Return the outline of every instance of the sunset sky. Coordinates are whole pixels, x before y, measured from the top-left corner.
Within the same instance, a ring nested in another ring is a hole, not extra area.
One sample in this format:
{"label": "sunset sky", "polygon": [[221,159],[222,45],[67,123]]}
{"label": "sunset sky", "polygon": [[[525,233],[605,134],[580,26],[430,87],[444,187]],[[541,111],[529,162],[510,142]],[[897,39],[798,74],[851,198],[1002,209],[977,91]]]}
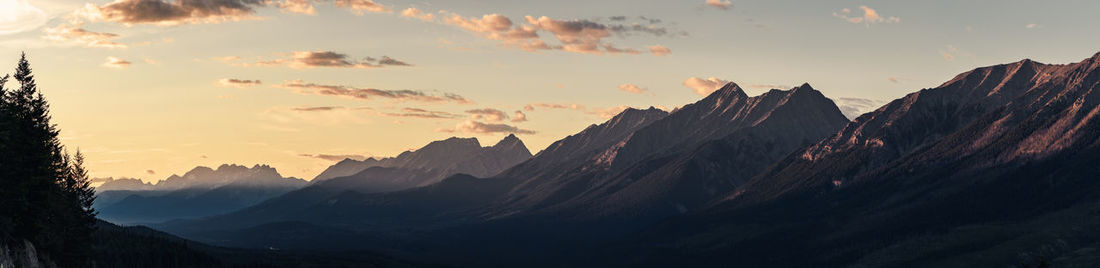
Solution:
{"label": "sunset sky", "polygon": [[738,83],[752,96],[773,88],[785,89],[808,82],[854,115],[915,90],[936,86],[969,69],[1028,58],[1047,63],[1073,63],[1100,51],[1100,1],[714,1],[575,1],[231,0],[0,0],[0,65],[4,73],[13,69],[21,51],[26,52],[67,147],[85,151],[93,177],[136,177],[153,182],[200,165],[215,166],[225,163],[273,165],[284,175],[309,179],[341,157],[387,157],[449,136],[477,137],[485,147],[514,132],[535,152],[594,123],[600,123],[626,107],[671,109],[694,101],[729,80]]}

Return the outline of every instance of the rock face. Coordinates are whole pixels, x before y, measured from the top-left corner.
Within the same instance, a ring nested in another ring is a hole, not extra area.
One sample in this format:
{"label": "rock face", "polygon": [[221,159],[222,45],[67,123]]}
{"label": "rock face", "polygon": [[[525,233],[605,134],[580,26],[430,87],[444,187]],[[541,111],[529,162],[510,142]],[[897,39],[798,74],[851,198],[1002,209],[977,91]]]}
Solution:
{"label": "rock face", "polygon": [[215,169],[204,167],[196,167],[182,176],[174,175],[142,190],[103,190],[114,186],[105,184],[98,188],[97,200],[94,206],[102,219],[122,224],[162,222],[173,219],[203,217],[233,211],[305,186],[307,182],[300,179],[283,177],[272,167],[265,165],[256,165],[250,168],[238,165],[222,165]]}
{"label": "rock face", "polygon": [[[636,128],[632,133],[619,135],[619,140],[606,147],[595,147],[601,151],[580,163],[551,165],[552,169],[538,171],[506,172],[524,181],[499,206],[497,213],[537,213],[566,214],[576,217],[598,218],[610,216],[632,218],[640,217],[659,218],[697,209],[717,199],[723,198],[758,172],[795,150],[813,143],[835,132],[849,122],[833,102],[807,84],[787,90],[773,90],[751,98],[736,84],[730,83],[700,101],[685,106],[668,115]],[[537,174],[551,174],[555,176],[541,176]],[[554,162],[554,157],[543,162]]]}
{"label": "rock face", "polygon": [[[894,266],[1007,266],[1036,263],[1040,258],[1074,263],[1074,258],[1096,258],[1085,252],[1096,246],[1097,239],[1064,239],[1096,236],[1100,221],[1095,216],[1100,204],[1096,162],[1100,156],[1100,53],[1079,63],[1063,65],[1042,64],[1029,60],[975,69],[958,76],[939,87],[915,92],[856,119],[835,135],[789,157],[752,180],[720,204],[692,216],[676,219],[653,229],[633,243],[640,245],[676,244],[678,252],[690,252],[691,264],[739,262],[746,265],[887,267]],[[656,253],[638,261],[648,264],[678,262],[688,256],[657,246],[630,247],[623,252]],[[1037,250],[1057,244],[1058,249]]]}
{"label": "rock face", "polygon": [[1047,156],[1062,150],[1078,139],[1078,130],[1093,118],[1089,114],[1097,101],[1097,94],[1091,90],[1096,84],[1095,56],[1080,63],[1065,65],[1051,65],[1038,63],[1027,59],[1014,63],[979,68],[962,74],[936,88],[922,90],[893,101],[875,111],[859,117],[838,133],[818,143],[773,169],[761,174],[759,190],[748,195],[765,199],[781,195],[786,191],[858,180],[875,170],[891,165],[899,159],[913,153],[933,149],[942,153],[925,160],[943,162],[955,160],[974,154],[989,146],[1003,142],[999,140],[1020,124],[1037,120],[1050,120],[1021,134],[1024,138],[1013,144],[998,144],[1017,148],[982,160],[984,166],[1000,164],[1023,158]]}

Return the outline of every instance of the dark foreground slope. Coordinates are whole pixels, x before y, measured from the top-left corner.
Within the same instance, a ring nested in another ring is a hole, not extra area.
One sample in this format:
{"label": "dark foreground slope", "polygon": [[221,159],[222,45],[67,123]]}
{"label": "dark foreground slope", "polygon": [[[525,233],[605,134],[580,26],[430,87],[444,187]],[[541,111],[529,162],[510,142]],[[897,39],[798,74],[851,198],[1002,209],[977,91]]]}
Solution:
{"label": "dark foreground slope", "polygon": [[358,251],[334,251],[330,252],[308,251],[290,251],[274,249],[240,249],[211,246],[187,240],[141,226],[133,227],[123,227],[100,220],[95,236],[94,259],[96,267],[278,267],[428,267],[433,266],[422,263],[413,263],[370,252]]}
{"label": "dark foreground slope", "polygon": [[[837,135],[791,157],[756,178],[718,207],[664,223],[629,240],[616,242],[615,249],[590,256],[612,263],[691,264],[741,263],[750,266],[835,266],[1002,267],[1020,264],[1033,265],[1043,259],[1068,266],[1095,266],[1100,221],[1100,180],[1100,83],[1100,54],[1076,64],[1050,65],[1027,61],[981,68],[962,74],[938,88],[922,90],[858,118]],[[633,259],[606,258],[616,253],[632,252]]]}

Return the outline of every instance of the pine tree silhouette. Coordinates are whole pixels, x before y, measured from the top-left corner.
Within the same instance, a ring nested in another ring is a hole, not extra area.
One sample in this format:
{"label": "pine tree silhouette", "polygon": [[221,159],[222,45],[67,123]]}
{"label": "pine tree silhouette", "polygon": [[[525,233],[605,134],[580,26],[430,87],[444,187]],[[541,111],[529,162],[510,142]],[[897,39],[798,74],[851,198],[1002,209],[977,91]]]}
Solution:
{"label": "pine tree silhouette", "polygon": [[0,80],[0,186],[0,216],[0,243],[17,246],[20,241],[29,241],[37,248],[40,258],[47,263],[55,263],[63,267],[82,267],[87,265],[91,247],[91,239],[95,226],[95,212],[90,208],[95,194],[88,181],[87,172],[83,166],[83,155],[78,151],[74,158],[65,154],[59,140],[57,127],[50,122],[49,105],[39,90],[25,53],[21,56],[13,76],[19,87],[9,90],[3,88],[8,76]]}

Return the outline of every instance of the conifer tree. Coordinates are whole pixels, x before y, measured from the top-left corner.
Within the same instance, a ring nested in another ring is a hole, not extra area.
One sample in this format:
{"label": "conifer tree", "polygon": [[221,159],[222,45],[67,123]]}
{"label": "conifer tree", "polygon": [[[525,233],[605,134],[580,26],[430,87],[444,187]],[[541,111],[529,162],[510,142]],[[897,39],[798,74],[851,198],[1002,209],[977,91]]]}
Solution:
{"label": "conifer tree", "polygon": [[38,88],[25,54],[21,56],[13,77],[19,86],[11,90],[0,89],[0,140],[0,182],[4,185],[0,199],[0,213],[8,218],[0,217],[0,231],[8,233],[4,238],[10,242],[29,241],[37,248],[40,258],[47,263],[55,263],[63,267],[82,267],[87,265],[91,247],[91,239],[95,226],[95,212],[90,208],[94,198],[94,190],[90,187],[86,171],[83,166],[84,156],[78,151],[74,158],[65,154],[59,140],[57,127],[50,123],[49,105]]}

